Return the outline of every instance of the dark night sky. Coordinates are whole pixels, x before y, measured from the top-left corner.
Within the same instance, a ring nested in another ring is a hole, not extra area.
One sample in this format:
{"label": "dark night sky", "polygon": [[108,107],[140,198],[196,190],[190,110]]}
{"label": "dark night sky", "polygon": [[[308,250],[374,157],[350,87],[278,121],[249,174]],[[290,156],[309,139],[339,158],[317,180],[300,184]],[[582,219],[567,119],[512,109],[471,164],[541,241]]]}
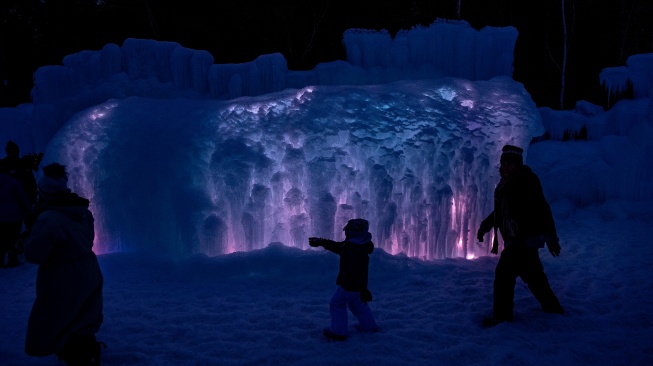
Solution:
{"label": "dark night sky", "polygon": [[[464,19],[477,29],[487,26],[515,26],[520,34],[515,46],[514,79],[523,83],[537,104],[559,109],[559,103],[563,41],[562,26],[562,0],[273,0],[203,1],[104,0],[98,7],[96,0],[4,0],[0,6],[0,76],[6,82],[0,89],[0,106],[12,106],[29,101],[33,73],[39,66],[59,64],[65,55],[88,49],[96,50],[108,43],[121,44],[127,38],[143,38],[178,42],[184,47],[207,50],[213,54],[216,63],[245,63],[263,54],[279,52],[285,56],[290,70],[311,69],[318,63],[346,58],[341,35],[349,28],[386,29],[392,33],[419,25],[429,25],[436,19]],[[628,55],[653,52],[653,0],[564,0],[569,38],[565,100],[564,108],[570,108],[578,100],[587,100],[604,106],[608,97],[599,84],[599,71],[606,67],[624,65]]]}

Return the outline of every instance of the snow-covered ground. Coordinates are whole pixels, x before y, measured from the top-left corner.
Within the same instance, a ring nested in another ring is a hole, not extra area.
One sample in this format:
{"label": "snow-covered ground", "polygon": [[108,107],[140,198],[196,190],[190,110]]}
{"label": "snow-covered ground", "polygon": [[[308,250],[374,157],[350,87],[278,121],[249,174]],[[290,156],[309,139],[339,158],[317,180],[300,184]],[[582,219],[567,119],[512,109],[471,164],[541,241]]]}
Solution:
{"label": "snow-covered ground", "polygon": [[[556,259],[543,249],[540,255],[551,284],[566,311],[564,315],[545,314],[520,279],[515,292],[515,320],[489,329],[480,328],[481,319],[491,313],[493,271],[498,257],[483,257],[475,260],[455,259],[423,261],[376,251],[371,255],[370,287],[375,299],[369,304],[382,330],[378,333],[358,333],[350,323],[351,337],[345,342],[329,342],[322,336],[322,328],[329,324],[329,299],[334,291],[338,256],[320,249],[303,250],[275,245],[253,252],[232,254],[210,258],[203,256],[181,259],[160,258],[153,254],[114,253],[98,256],[105,276],[105,322],[97,337],[109,346],[103,353],[103,365],[546,365],[644,365],[653,363],[653,306],[651,266],[653,260],[651,220],[631,219],[603,220],[599,209],[587,208],[557,222],[563,253]],[[26,325],[33,297],[37,266],[24,263],[15,269],[1,269],[0,359],[3,365],[57,365],[56,357],[31,358],[22,352]]]}

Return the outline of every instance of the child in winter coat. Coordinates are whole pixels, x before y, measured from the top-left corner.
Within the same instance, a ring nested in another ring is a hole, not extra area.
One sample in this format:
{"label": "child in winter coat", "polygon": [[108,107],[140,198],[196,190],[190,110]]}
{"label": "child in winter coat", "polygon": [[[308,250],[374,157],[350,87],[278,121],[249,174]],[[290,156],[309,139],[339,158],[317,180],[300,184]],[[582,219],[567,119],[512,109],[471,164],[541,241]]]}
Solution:
{"label": "child in winter coat", "polygon": [[340,255],[339,271],[336,281],[338,287],[330,302],[331,326],[324,329],[324,335],[330,339],[345,340],[347,336],[348,321],[347,306],[359,322],[358,330],[366,332],[374,332],[379,330],[367,302],[372,301],[372,295],[368,288],[368,275],[369,255],[375,249],[369,231],[369,222],[363,219],[351,219],[344,228],[346,237],[344,242],[337,242],[326,239],[313,237],[309,237],[309,245],[313,247],[321,247]]}

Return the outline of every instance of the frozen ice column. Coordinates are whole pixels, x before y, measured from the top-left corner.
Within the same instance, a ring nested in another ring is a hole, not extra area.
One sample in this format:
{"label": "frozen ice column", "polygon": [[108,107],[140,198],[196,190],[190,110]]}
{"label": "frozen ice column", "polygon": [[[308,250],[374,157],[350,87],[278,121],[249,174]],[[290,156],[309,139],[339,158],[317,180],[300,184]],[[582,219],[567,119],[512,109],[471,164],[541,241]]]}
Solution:
{"label": "frozen ice column", "polygon": [[499,149],[507,142],[527,148],[531,138],[543,132],[539,113],[522,85],[504,76],[483,82],[452,78],[400,82],[376,86],[318,86],[226,101],[174,99],[162,100],[135,98],[107,102],[73,117],[50,144],[46,154],[70,166],[71,180],[83,194],[90,197],[97,222],[98,251],[152,251],[168,253],[204,253],[211,255],[262,248],[272,241],[306,249],[308,235],[342,238],[342,228],[349,218],[366,217],[370,222],[375,244],[384,250],[420,258],[471,257],[487,254],[489,250],[476,244],[475,233],[479,223],[492,209],[492,193],[498,178]]}

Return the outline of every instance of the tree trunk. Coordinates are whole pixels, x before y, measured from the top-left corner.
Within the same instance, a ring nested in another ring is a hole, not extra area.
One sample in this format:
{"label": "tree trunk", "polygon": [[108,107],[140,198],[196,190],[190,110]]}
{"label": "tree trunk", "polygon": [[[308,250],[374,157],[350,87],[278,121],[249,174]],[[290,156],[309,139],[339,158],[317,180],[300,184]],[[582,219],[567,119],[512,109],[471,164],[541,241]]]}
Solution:
{"label": "tree trunk", "polygon": [[568,46],[567,25],[565,14],[565,0],[561,0],[561,13],[562,17],[563,37],[563,49],[561,67],[561,84],[560,93],[559,106],[560,110],[564,110],[564,101],[565,85],[566,67]]}

